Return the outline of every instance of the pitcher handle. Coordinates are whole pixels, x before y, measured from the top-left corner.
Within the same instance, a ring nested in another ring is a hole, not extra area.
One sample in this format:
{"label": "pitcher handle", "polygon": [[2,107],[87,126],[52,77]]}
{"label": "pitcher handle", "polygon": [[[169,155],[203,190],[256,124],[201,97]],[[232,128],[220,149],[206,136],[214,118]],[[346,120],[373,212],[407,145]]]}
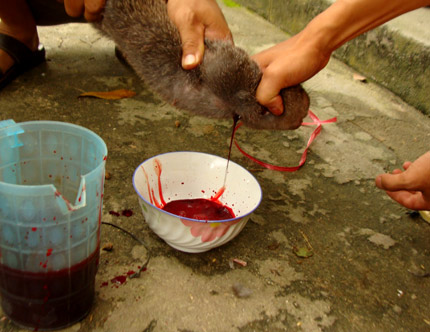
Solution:
{"label": "pitcher handle", "polygon": [[24,131],[20,125],[16,124],[14,120],[13,119],[10,119],[6,120],[0,121],[0,131],[4,130],[6,136],[11,138],[10,141],[10,147],[12,148],[16,148],[22,146],[23,146],[23,144],[19,139],[18,135],[24,133]]}

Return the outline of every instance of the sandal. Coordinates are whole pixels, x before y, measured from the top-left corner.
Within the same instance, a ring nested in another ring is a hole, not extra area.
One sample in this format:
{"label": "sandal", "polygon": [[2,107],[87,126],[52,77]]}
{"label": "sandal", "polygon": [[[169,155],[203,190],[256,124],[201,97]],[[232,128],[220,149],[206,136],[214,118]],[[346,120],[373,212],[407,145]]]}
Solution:
{"label": "sandal", "polygon": [[29,70],[35,67],[45,61],[45,50],[43,45],[39,45],[38,49],[35,51],[31,51],[26,45],[14,38],[10,36],[4,34],[0,34],[0,48],[11,56],[15,62],[7,71],[3,73],[0,70],[0,90],[6,86],[12,81],[20,75]]}

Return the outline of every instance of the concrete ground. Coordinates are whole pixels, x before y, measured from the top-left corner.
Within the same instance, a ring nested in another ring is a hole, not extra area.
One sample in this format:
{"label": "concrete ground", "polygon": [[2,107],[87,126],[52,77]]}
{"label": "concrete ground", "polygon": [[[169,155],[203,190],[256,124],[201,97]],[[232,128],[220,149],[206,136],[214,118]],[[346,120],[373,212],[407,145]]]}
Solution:
{"label": "concrete ground", "polygon": [[[127,68],[119,63],[114,55],[114,44],[99,36],[89,25],[70,25],[40,28],[41,41],[46,45],[48,61],[20,78],[0,93],[0,120],[12,118],[17,122],[33,120],[54,120],[70,122],[86,127],[100,135],[108,146],[107,172],[111,175],[105,184],[103,220],[121,226],[146,242],[152,256],[147,269],[139,278],[131,279],[120,285],[109,282],[114,278],[136,269],[148,253],[125,233],[103,224],[101,246],[112,244],[112,251],[102,250],[96,282],[96,299],[90,314],[80,322],[62,331],[86,332],[239,331],[430,331],[430,260],[430,225],[391,200],[374,186],[374,176],[401,167],[404,160],[414,160],[429,149],[430,118],[378,85],[353,80],[354,71],[335,59],[319,74],[304,84],[311,97],[311,109],[322,121],[337,116],[337,123],[327,124],[311,146],[306,165],[295,173],[285,173],[264,169],[246,158],[234,147],[231,158],[252,172],[261,184],[264,196],[262,203],[238,237],[221,247],[202,254],[182,253],[170,247],[153,233],[144,222],[131,181],[133,171],[143,160],[163,152],[185,150],[206,152],[226,157],[232,123],[191,116],[163,103]],[[290,132],[255,131],[242,127],[236,137],[241,146],[256,157],[277,165],[296,166],[313,128],[306,126]],[[288,37],[283,31],[241,7],[223,7],[238,46],[252,54]],[[121,89],[135,90],[136,97],[116,101],[77,98],[82,92]],[[22,330],[4,317],[0,319],[0,331],[15,332]],[[250,297],[236,297],[233,287],[239,284],[251,291]],[[132,210],[132,216],[114,216],[110,211],[120,212],[127,209]],[[298,257],[296,248],[313,252],[311,257]],[[230,263],[235,258],[248,262],[246,266]]]}

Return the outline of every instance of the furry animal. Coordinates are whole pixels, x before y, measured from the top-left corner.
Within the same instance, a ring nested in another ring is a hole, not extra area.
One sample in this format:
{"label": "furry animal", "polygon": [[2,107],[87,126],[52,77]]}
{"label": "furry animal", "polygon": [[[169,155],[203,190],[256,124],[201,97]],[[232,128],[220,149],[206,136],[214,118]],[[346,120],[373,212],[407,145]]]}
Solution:
{"label": "furry animal", "polygon": [[204,57],[201,65],[191,70],[184,70],[181,66],[182,49],[180,35],[176,27],[168,17],[166,3],[162,0],[107,0],[102,21],[96,25],[103,33],[113,40],[140,78],[144,80],[154,92],[158,93],[163,99],[178,108],[200,115],[215,118],[231,118],[236,115],[249,127],[259,129],[297,129],[308,112],[309,97],[300,85],[281,90],[284,106],[284,114],[276,117],[256,101],[255,93],[262,75],[257,63],[250,58],[246,52],[227,41],[216,41],[206,40]]}

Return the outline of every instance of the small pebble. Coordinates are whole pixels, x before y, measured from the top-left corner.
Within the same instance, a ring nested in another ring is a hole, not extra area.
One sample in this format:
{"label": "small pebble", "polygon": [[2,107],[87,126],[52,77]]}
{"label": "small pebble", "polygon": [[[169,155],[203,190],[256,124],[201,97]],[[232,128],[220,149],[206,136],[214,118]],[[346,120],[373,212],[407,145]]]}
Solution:
{"label": "small pebble", "polygon": [[247,262],[240,259],[235,258],[234,257],[233,262],[244,267],[247,266]]}
{"label": "small pebble", "polygon": [[102,248],[102,250],[106,251],[110,251],[109,252],[113,250],[113,244],[109,242],[110,243],[106,243]]}
{"label": "small pebble", "polygon": [[398,314],[400,314],[402,312],[402,308],[400,306],[396,305],[393,306],[393,311]]}

